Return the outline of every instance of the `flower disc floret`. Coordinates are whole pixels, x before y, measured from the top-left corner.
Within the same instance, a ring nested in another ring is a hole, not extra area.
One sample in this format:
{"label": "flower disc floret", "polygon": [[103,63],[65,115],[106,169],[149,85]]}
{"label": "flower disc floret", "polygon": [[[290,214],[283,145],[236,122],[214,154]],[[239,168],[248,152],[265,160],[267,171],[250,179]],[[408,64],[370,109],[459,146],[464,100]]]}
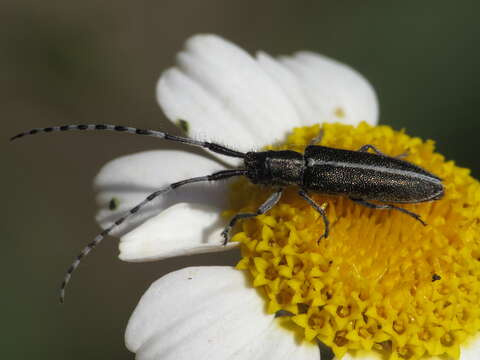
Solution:
{"label": "flower disc floret", "polygon": [[[480,329],[480,224],[480,184],[470,176],[468,169],[461,168],[434,151],[434,141],[423,141],[386,126],[371,126],[362,122],[356,127],[338,124],[324,124],[321,145],[337,148],[356,150],[366,144],[372,144],[389,156],[406,155],[405,160],[420,166],[440,177],[445,185],[445,196],[441,200],[418,204],[400,205],[421,216],[427,226],[398,211],[370,209],[354,203],[346,197],[331,197],[311,192],[312,198],[326,210],[331,226],[329,238],[319,240],[325,226],[318,213],[298,195],[295,188],[287,189],[279,203],[266,214],[241,222],[232,240],[241,243],[242,257],[236,268],[249,272],[254,285],[265,296],[267,312],[287,314],[307,341],[320,340],[331,348],[339,359],[347,352],[376,351],[386,355],[388,359],[419,359],[427,356],[444,355],[459,358],[459,346]],[[242,180],[234,184],[231,193],[232,207],[225,215],[255,211],[272,191]],[[272,149],[289,149],[301,152],[320,131],[320,125],[293,129],[284,145],[268,147]]]}

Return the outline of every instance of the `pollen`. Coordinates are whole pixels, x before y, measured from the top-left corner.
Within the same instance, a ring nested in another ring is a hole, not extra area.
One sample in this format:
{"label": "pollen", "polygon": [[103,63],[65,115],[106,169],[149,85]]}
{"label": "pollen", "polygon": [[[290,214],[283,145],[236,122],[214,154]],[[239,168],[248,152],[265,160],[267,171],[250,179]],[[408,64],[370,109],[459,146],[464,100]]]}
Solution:
{"label": "pollen", "polygon": [[[427,226],[398,211],[367,208],[344,197],[331,197],[310,192],[310,196],[326,211],[331,226],[329,237],[320,239],[324,231],[324,223],[316,210],[297,194],[298,189],[287,188],[278,204],[265,214],[238,223],[232,241],[240,242],[242,258],[237,265],[238,269],[248,272],[254,286],[264,298],[268,313],[287,315],[288,320],[307,342],[321,341],[332,349],[339,360],[347,353],[374,352],[389,360],[406,359],[420,359],[430,356],[444,356],[459,359],[460,346],[480,330],[480,202],[480,185],[470,175],[468,169],[461,168],[434,151],[434,141],[425,141],[385,126],[372,126],[362,123],[357,126],[326,124],[294,129],[284,144],[268,149],[288,149],[302,152],[309,143],[323,132],[319,145],[354,150],[370,143],[389,156],[403,155],[403,159],[420,166],[441,178],[445,188],[445,196],[440,200],[425,203],[398,205],[421,216]],[[231,209],[224,213],[229,217],[239,212],[253,212],[271,193],[273,189],[250,184],[246,179],[232,184]]]}

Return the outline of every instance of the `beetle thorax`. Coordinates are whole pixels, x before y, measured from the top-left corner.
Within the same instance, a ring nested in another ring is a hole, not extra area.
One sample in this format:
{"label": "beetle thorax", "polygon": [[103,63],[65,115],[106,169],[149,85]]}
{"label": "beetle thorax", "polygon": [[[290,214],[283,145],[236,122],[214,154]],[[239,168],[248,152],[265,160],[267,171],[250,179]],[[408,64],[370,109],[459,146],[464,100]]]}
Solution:
{"label": "beetle thorax", "polygon": [[303,181],[303,174],[305,166],[305,162],[303,154],[293,151],[285,150],[282,151],[248,152],[244,159],[248,177],[252,183],[270,185],[302,185]]}

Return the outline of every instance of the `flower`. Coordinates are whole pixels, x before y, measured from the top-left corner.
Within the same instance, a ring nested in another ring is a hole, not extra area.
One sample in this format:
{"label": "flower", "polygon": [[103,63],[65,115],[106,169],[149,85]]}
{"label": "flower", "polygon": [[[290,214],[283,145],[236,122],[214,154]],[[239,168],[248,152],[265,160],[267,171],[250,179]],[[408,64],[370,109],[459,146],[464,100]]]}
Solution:
{"label": "flower", "polygon": [[[338,358],[349,359],[403,359],[431,358],[444,354],[461,360],[479,358],[480,344],[471,337],[480,327],[478,304],[480,267],[478,245],[480,188],[467,172],[433,152],[433,142],[425,142],[384,126],[377,127],[378,109],[376,95],[368,82],[351,68],[318,54],[303,52],[287,57],[273,58],[261,52],[252,57],[232,43],[213,35],[197,35],[187,41],[185,50],[178,55],[176,66],[163,73],[157,85],[157,97],[167,117],[194,138],[204,138],[248,151],[268,146],[300,150],[323,129],[322,145],[356,150],[366,143],[372,143],[391,156],[407,152],[408,160],[425,167],[443,178],[447,189],[445,201],[405,206],[425,218],[430,225],[425,228],[401,212],[369,210],[344,198],[328,198],[312,195],[326,210],[333,225],[331,235],[318,243],[323,226],[316,213],[302,200],[287,191],[280,203],[265,215],[242,222],[230,243],[223,247],[221,235],[227,217],[239,211],[256,209],[269,192],[245,181],[196,184],[168,194],[152,204],[126,225],[121,234],[120,258],[127,261],[151,261],[175,256],[229,249],[240,245],[243,257],[236,267],[191,267],[168,274],[155,282],[143,296],[129,322],[126,333],[126,345],[140,359],[319,359],[319,349],[312,340],[317,339],[331,347]],[[224,168],[219,162],[188,152],[159,150],[122,157],[106,165],[96,179],[101,209],[97,218],[105,227],[152,192],[181,179],[208,174]],[[225,163],[236,167],[237,161],[214,154]]]}

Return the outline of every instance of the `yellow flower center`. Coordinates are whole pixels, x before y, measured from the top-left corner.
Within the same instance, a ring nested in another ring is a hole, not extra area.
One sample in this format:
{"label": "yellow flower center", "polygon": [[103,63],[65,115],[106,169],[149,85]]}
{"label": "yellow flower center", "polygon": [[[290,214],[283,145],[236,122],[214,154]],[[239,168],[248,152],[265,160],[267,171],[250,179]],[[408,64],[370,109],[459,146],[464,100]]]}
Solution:
{"label": "yellow flower center", "polygon": [[[286,312],[291,314],[290,319],[308,341],[320,340],[331,348],[339,359],[348,351],[375,351],[390,359],[412,359],[445,354],[458,359],[460,344],[480,329],[480,184],[469,175],[469,170],[458,167],[434,151],[434,143],[414,138],[385,126],[374,127],[362,122],[358,127],[338,124],[324,124],[321,145],[337,148],[356,150],[366,144],[372,144],[391,157],[406,153],[406,160],[420,166],[442,178],[446,194],[441,200],[418,204],[399,205],[419,215],[428,225],[424,227],[416,220],[399,211],[369,209],[344,197],[331,197],[311,192],[311,197],[325,208],[331,224],[330,235],[318,242],[325,226],[317,211],[296,194],[298,189],[286,189],[280,202],[266,214],[241,222],[232,241],[241,242],[242,258],[236,268],[250,272],[254,284],[265,296],[268,313]],[[242,180],[232,185],[232,208],[225,215],[255,211],[272,191]],[[269,148],[302,151],[309,142],[319,134],[320,125],[294,129],[284,145]]]}

